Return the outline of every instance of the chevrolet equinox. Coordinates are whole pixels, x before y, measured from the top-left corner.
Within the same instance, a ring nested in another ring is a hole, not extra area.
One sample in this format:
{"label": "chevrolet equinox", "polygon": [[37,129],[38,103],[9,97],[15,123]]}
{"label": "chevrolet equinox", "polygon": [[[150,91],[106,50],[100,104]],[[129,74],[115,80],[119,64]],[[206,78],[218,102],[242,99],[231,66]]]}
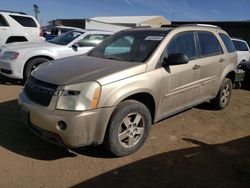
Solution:
{"label": "chevrolet equinox", "polygon": [[40,66],[33,71],[19,97],[19,111],[22,122],[33,132],[44,139],[55,144],[71,148],[92,145],[104,144],[109,151],[117,156],[124,156],[133,153],[142,147],[149,134],[151,125],[165,118],[207,101],[217,109],[222,109],[226,107],[230,99],[235,74],[237,58],[234,46],[227,33],[218,27],[210,25],[186,25],[175,28],[138,28],[121,31],[108,38],[87,54],[48,62]]}

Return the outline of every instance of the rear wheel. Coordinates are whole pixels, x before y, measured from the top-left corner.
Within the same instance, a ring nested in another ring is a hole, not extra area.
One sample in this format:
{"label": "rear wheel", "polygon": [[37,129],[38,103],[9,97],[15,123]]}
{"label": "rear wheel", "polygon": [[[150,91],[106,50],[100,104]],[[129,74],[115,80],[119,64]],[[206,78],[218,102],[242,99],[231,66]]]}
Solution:
{"label": "rear wheel", "polygon": [[225,78],[223,81],[219,91],[216,98],[211,101],[216,109],[221,110],[219,109],[224,109],[228,104],[230,100],[232,91],[232,82],[229,78]]}
{"label": "rear wheel", "polygon": [[133,153],[140,149],[143,145],[150,131],[151,125],[151,115],[149,111],[145,105],[139,102],[132,100],[127,100],[118,105],[111,117],[107,131],[104,143],[107,149],[113,154],[117,156],[125,156]]}
{"label": "rear wheel", "polygon": [[37,68],[37,66],[48,61],[49,61],[49,59],[41,57],[37,57],[39,58],[36,58],[29,60],[26,64],[24,71],[24,80],[26,80],[30,75],[32,71],[36,68]]}

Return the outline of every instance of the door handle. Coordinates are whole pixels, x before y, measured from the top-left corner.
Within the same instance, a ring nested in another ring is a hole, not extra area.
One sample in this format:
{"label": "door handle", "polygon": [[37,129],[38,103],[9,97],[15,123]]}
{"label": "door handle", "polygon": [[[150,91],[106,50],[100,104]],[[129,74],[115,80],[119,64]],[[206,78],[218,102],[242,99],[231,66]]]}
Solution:
{"label": "door handle", "polygon": [[220,58],[219,62],[224,62],[226,60],[224,58]]}
{"label": "door handle", "polygon": [[193,68],[193,70],[196,70],[200,68],[202,66],[195,64]]}

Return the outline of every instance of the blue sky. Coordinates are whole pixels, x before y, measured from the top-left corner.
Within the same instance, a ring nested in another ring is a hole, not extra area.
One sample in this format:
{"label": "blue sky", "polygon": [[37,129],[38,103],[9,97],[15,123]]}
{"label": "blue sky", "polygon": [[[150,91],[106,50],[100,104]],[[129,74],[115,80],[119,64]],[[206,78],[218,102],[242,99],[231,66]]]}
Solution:
{"label": "blue sky", "polygon": [[34,16],[33,9],[33,3],[38,4],[40,8],[39,20],[40,20],[44,26],[48,20],[60,18],[88,18],[98,16],[106,16],[149,15],[162,15],[171,20],[179,20],[183,21],[192,20],[204,20],[208,21],[213,20],[250,20],[250,0],[211,0],[207,1],[201,0],[56,0],[0,0],[0,9],[14,10],[23,11]]}

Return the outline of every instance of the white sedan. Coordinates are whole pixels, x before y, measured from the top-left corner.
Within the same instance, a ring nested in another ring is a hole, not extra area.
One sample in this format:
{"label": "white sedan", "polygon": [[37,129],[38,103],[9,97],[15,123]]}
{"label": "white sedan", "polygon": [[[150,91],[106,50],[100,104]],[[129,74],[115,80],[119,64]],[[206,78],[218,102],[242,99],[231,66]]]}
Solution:
{"label": "white sedan", "polygon": [[36,42],[32,42],[14,43],[4,45],[0,50],[0,73],[5,76],[12,78],[21,79],[26,79],[37,66],[47,61],[57,59],[83,54],[87,52],[97,45],[103,40],[114,33],[104,31],[84,30],[76,30],[70,31],[64,34],[49,41]]}

